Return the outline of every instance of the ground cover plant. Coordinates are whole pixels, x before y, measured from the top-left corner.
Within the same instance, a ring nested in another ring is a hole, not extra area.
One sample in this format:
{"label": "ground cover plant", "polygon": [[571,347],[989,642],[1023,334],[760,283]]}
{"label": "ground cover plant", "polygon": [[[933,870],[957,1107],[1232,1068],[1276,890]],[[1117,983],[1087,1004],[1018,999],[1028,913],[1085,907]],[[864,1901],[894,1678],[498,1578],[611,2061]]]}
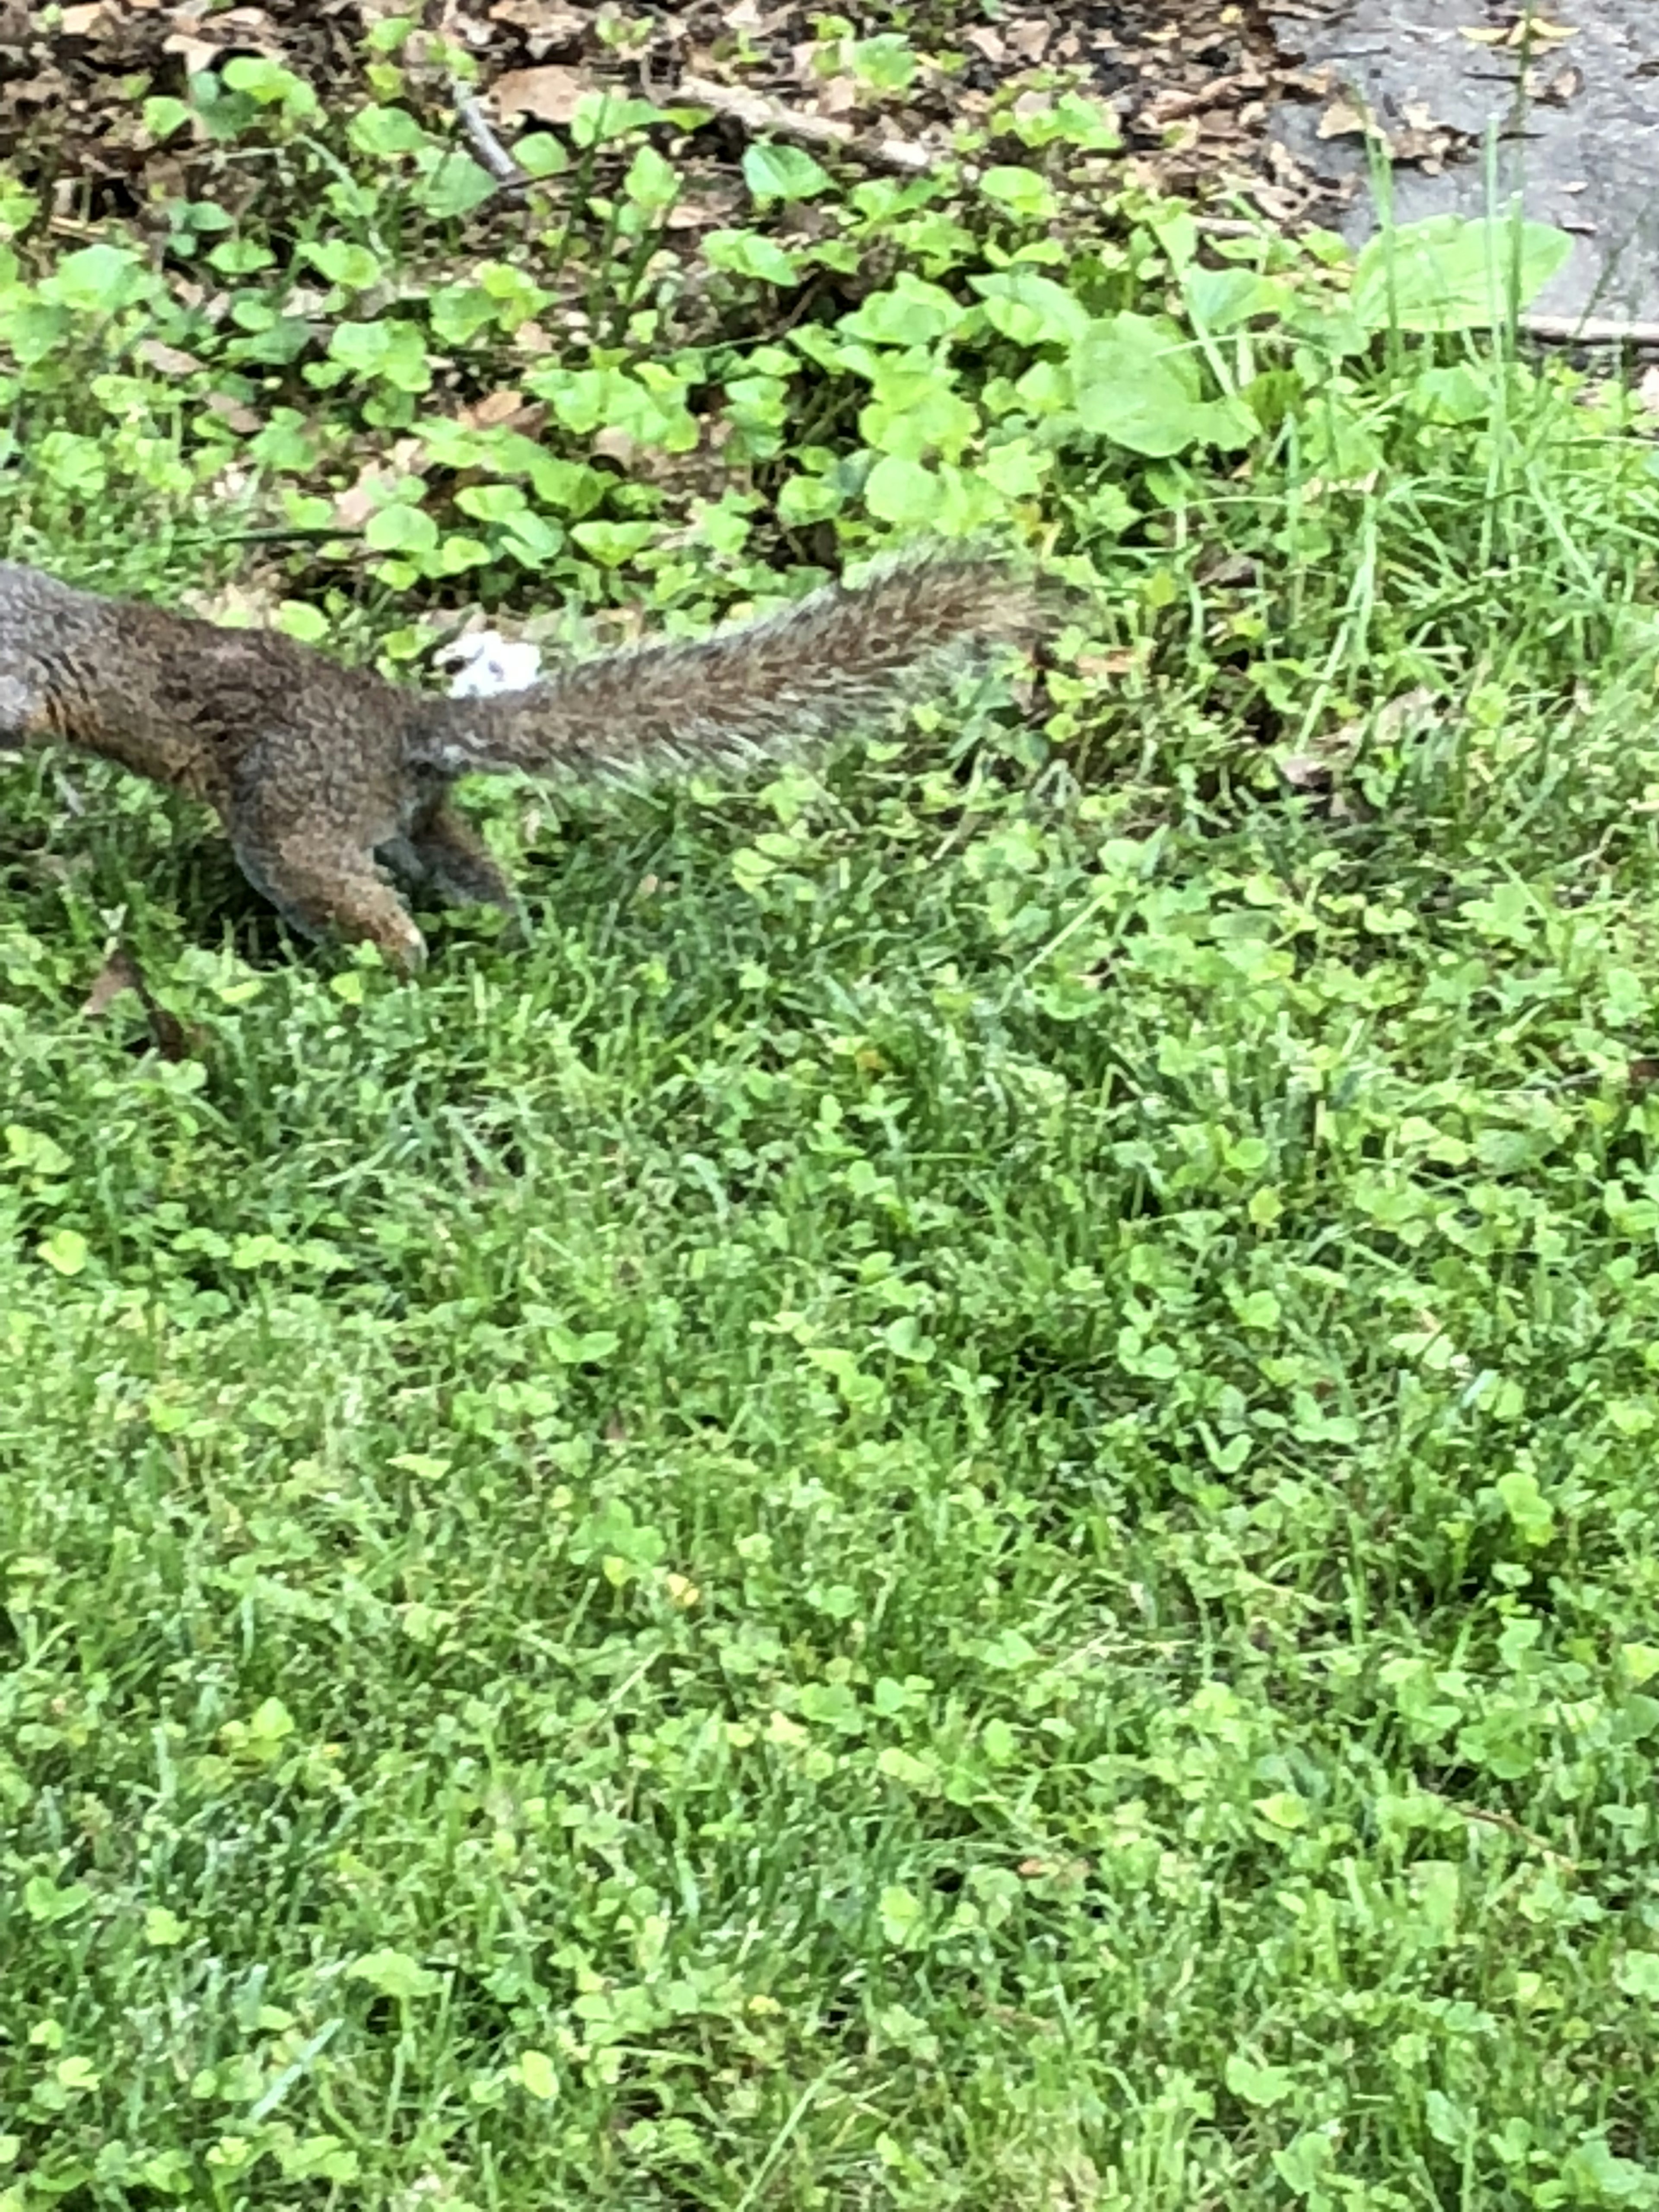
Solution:
{"label": "ground cover plant", "polygon": [[[404,672],[469,614],[573,643],[769,602],[922,529],[1019,538],[1088,594],[1047,673],[973,684],[890,740],[745,788],[483,796],[533,910],[527,949],[475,914],[438,918],[422,982],[289,944],[191,809],[98,766],[34,759],[0,786],[0,1558],[7,1588],[0,1692],[0,2205],[841,2208],[1568,2207],[1658,2203],[1656,1784],[1655,894],[1653,449],[1638,392],[1516,356],[1492,311],[1538,283],[1559,242],[1505,218],[1346,250],[1212,225],[1124,176],[1109,117],[1063,78],[1011,99],[925,178],[761,137],[741,150],[738,219],[677,229],[703,141],[695,108],[599,88],[512,148],[530,186],[503,195],[454,126],[452,52],[394,17],[368,33],[349,100],[256,52],[131,88],[142,143],[175,151],[143,207],[69,212],[23,161],[0,199],[7,546],[67,576],[289,628]],[[927,61],[908,28],[823,26],[823,50],[878,99]]]}

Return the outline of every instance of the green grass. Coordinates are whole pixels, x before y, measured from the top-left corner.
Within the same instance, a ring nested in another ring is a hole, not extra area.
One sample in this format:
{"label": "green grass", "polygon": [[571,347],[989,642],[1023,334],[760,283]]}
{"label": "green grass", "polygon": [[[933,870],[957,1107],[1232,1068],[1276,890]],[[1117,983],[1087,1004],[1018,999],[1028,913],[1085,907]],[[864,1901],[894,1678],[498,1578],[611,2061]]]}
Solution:
{"label": "green grass", "polygon": [[[529,896],[534,942],[512,951],[476,915],[434,920],[434,966],[417,988],[286,941],[189,809],[82,762],[9,768],[0,845],[0,1558],[9,1584],[0,1701],[0,2207],[425,2207],[1112,2212],[1657,2205],[1659,1540],[1651,1500],[1659,1347],[1659,941],[1649,449],[1568,378],[1401,343],[1355,374],[1340,425],[1310,404],[1237,467],[1063,456],[1040,511],[1102,585],[1097,637],[1032,716],[994,682],[814,775],[646,799],[478,795]],[[12,392],[26,436],[96,434],[109,481],[76,493],[56,461],[0,477],[14,550],[168,599],[268,557],[208,484],[217,430],[98,428],[48,364]],[[279,580],[357,653],[410,621],[410,577],[363,587],[306,516]],[[671,617],[765,586],[768,566],[685,553],[657,490],[641,569]],[[517,577],[499,557],[480,584],[521,606],[599,585],[592,568]],[[84,1007],[114,934],[154,995]],[[1317,489],[1358,424],[1381,459],[1358,489]],[[849,451],[851,409],[830,383],[808,398]],[[1324,762],[1334,793],[1287,789],[1283,759]]]}

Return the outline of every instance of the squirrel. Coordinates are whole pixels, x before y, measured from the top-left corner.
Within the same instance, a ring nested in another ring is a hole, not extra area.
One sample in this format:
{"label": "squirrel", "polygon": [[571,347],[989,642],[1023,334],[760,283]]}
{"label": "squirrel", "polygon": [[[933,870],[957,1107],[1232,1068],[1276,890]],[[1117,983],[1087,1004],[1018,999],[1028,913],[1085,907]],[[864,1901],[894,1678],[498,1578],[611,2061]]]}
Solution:
{"label": "squirrel", "polygon": [[486,699],[446,697],[397,684],[277,632],[241,629],[76,588],[29,567],[0,562],[0,747],[58,743],[100,756],[213,805],[251,884],[303,935],[369,941],[404,974],[423,965],[426,943],[393,883],[517,912],[510,883],[452,796],[459,777],[492,771],[596,779],[782,759],[885,715],[926,692],[955,649],[1035,642],[1043,626],[1040,596],[996,556],[934,553],[906,560],[853,588],[832,583],[772,615],[718,629],[700,640],[647,641],[577,662],[528,689]]}

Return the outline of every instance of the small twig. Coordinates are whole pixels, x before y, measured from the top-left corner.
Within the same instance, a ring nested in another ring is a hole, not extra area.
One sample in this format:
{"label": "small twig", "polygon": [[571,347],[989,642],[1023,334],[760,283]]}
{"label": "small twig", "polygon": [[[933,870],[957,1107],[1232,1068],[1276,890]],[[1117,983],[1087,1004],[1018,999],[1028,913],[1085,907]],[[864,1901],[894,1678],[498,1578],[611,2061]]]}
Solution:
{"label": "small twig", "polygon": [[[1593,347],[1627,347],[1642,351],[1659,351],[1659,319],[1649,319],[1530,313],[1516,318],[1518,333],[1544,343]],[[1269,234],[1269,226],[1240,219],[1199,215],[1195,221],[1200,234],[1225,240],[1249,239]]]}
{"label": "small twig", "polygon": [[1188,91],[1175,90],[1152,96],[1137,113],[1135,119],[1158,130],[1204,111],[1238,106],[1263,87],[1260,82],[1252,82],[1239,75],[1218,76],[1204,85]]}
{"label": "small twig", "polygon": [[1645,350],[1659,350],[1659,320],[1528,313],[1516,319],[1520,333],[1546,342],[1589,346],[1626,346]]}
{"label": "small twig", "polygon": [[806,143],[857,152],[880,166],[910,173],[919,173],[934,167],[941,156],[935,150],[909,140],[890,138],[861,143],[854,127],[839,118],[802,112],[749,88],[725,85],[699,76],[686,76],[667,100],[732,116],[752,131],[769,131]]}
{"label": "small twig", "polygon": [[1580,1863],[1559,1850],[1507,1813],[1480,1807],[1446,1796],[1442,1792],[1424,1787],[1424,1794],[1434,1797],[1468,1820],[1495,1827],[1521,1839],[1557,1865],[1571,1871],[1578,1871]]}
{"label": "small twig", "polygon": [[1200,216],[1195,218],[1196,227],[1201,234],[1227,240],[1245,240],[1268,237],[1273,234],[1266,222],[1254,222],[1239,218]]}
{"label": "small twig", "polygon": [[526,191],[532,180],[498,138],[473,95],[458,82],[452,85],[452,95],[456,114],[481,163],[504,191],[517,194]]}

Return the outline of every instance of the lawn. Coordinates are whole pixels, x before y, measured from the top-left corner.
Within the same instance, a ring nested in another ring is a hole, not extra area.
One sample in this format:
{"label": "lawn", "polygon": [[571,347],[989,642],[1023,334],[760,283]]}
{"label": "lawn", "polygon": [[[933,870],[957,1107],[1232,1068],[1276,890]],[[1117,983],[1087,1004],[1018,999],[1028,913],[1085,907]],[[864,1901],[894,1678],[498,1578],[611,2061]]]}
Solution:
{"label": "lawn", "polygon": [[[437,918],[422,981],[288,940],[191,806],[64,755],[6,767],[0,837],[0,1559],[8,1583],[0,1695],[0,2206],[1090,2212],[1659,2205],[1658,1517],[1659,841],[1651,425],[1622,389],[1400,307],[1418,265],[1200,232],[1168,203],[1094,192],[1083,248],[1052,246],[1103,131],[1091,110],[1005,120],[975,177],[860,182],[772,148],[695,283],[659,261],[680,143],[650,110],[544,145],[546,202],[503,204],[429,155],[440,125],[383,38],[354,118],[318,117],[299,78],[197,82],[208,148],[270,184],[234,212],[186,200],[159,252],[112,218],[67,238],[14,185],[0,329],[12,440],[0,511],[11,553],[103,586],[255,617],[409,672],[443,622],[546,614],[550,653],[646,617],[690,629],[924,528],[1012,531],[1093,593],[1040,678],[999,671],[873,741],[750,786],[477,794],[531,909],[526,947],[476,913]],[[1463,235],[1458,283],[1549,250],[1504,225]],[[567,319],[610,284],[617,313],[580,357]]]}

